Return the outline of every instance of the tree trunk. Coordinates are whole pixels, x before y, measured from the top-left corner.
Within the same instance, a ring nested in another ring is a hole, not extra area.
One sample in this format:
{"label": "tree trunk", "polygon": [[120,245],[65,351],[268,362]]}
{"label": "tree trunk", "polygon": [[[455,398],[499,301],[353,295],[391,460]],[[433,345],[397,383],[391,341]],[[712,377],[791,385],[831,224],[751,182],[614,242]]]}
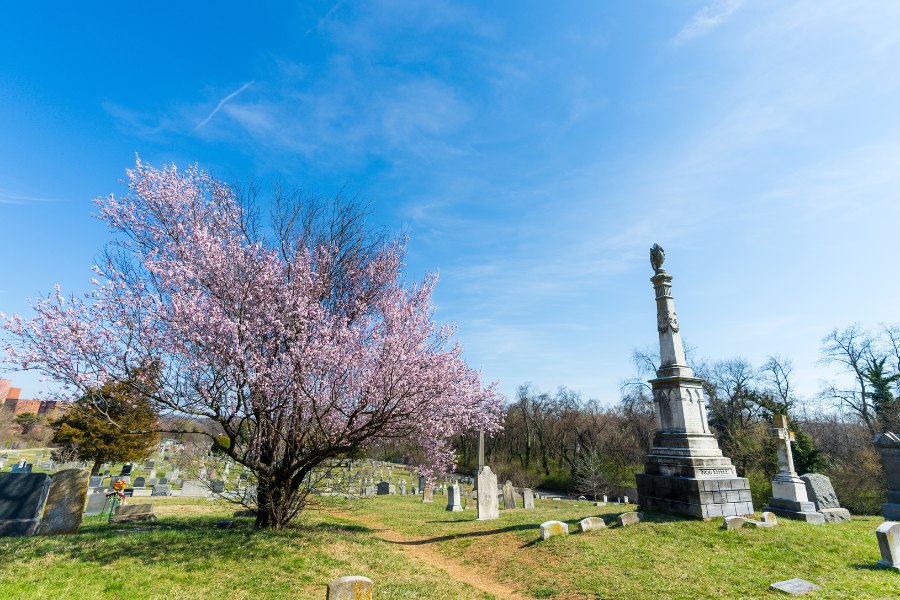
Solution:
{"label": "tree trunk", "polygon": [[96,459],[91,471],[91,476],[95,477],[99,475],[99,472],[102,464],[102,460],[98,458],[99,459]]}

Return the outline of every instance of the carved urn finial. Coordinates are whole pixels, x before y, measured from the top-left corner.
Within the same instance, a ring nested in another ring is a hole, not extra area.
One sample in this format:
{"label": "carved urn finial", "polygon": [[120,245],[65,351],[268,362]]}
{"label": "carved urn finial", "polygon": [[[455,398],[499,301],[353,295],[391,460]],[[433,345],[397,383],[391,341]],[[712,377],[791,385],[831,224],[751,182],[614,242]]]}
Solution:
{"label": "carved urn finial", "polygon": [[666,273],[662,268],[665,257],[664,251],[662,247],[655,243],[651,248],[650,253],[650,258],[651,264],[656,274]]}

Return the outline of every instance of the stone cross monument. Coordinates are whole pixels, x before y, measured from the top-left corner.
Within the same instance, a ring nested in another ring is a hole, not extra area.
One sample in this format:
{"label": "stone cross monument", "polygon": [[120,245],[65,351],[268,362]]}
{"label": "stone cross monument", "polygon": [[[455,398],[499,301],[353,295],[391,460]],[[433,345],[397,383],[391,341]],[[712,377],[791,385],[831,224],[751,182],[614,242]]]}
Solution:
{"label": "stone cross monument", "polygon": [[810,523],[821,524],[825,522],[824,515],[816,511],[814,503],[809,501],[805,483],[797,474],[794,467],[790,443],[794,440],[794,433],[789,431],[787,417],[780,415],[775,415],[773,428],[768,430],[768,436],[776,441],[779,465],[779,471],[772,481],[773,498],[769,498],[768,505],[763,509],[779,516],[796,520],[802,520]]}
{"label": "stone cross monument", "polygon": [[708,424],[701,378],[697,378],[686,362],[672,295],[672,277],[661,268],[665,257],[662,248],[655,243],[651,250],[651,264],[655,272],[651,280],[655,288],[661,364],[656,379],[651,380],[657,424],[652,446],[645,463],[645,472],[636,475],[639,506],[688,515],[704,519],[719,517],[752,515],[754,511],[748,480],[737,476],[730,459],[724,457]]}

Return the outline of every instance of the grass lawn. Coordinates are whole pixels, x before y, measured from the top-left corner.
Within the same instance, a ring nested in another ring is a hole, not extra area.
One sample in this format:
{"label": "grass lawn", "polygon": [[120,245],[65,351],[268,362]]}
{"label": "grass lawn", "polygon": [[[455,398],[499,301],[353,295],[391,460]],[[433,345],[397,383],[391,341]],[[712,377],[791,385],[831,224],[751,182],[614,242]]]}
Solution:
{"label": "grass lawn", "polygon": [[[536,510],[501,511],[500,521],[475,522],[475,511],[445,512],[445,497],[437,494],[434,504],[422,504],[420,497],[383,496],[360,502],[355,512],[311,515],[301,528],[280,532],[253,532],[248,519],[239,519],[237,529],[216,530],[216,520],[231,517],[233,506],[199,499],[154,499],[158,522],[110,525],[96,518],[86,520],[79,535],[53,538],[0,538],[0,599],[276,599],[324,599],[327,581],[345,575],[366,575],[376,582],[374,598],[488,598],[492,597],[403,552],[362,523],[378,523],[410,539],[423,540],[441,556],[496,579],[532,598],[583,599],[772,598],[769,583],[799,576],[825,587],[814,598],[900,598],[900,574],[873,568],[880,558],[874,532],[881,518],[859,518],[850,523],[814,526],[782,520],[775,529],[720,530],[721,521],[700,522],[647,511],[647,521],[624,529],[613,525],[604,530],[539,541],[537,528],[543,520],[558,519],[569,523],[571,532],[580,518],[599,515],[610,525],[626,507],[612,505],[596,508],[585,502],[538,501]],[[115,533],[139,527],[150,531]]]}

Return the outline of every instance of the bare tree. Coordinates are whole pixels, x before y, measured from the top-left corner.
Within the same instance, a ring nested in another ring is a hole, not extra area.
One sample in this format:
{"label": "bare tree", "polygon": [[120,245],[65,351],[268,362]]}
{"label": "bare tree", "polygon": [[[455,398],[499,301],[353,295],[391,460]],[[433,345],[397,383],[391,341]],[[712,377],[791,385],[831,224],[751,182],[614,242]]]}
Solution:
{"label": "bare tree", "polygon": [[858,322],[842,331],[835,329],[823,339],[819,363],[829,365],[836,365],[841,369],[843,374],[851,375],[854,381],[853,387],[843,386],[833,382],[825,383],[820,393],[821,398],[829,399],[854,411],[864,422],[873,436],[877,433],[877,420],[872,403],[866,388],[866,378],[867,358],[871,357],[875,340],[869,331],[863,329]]}

